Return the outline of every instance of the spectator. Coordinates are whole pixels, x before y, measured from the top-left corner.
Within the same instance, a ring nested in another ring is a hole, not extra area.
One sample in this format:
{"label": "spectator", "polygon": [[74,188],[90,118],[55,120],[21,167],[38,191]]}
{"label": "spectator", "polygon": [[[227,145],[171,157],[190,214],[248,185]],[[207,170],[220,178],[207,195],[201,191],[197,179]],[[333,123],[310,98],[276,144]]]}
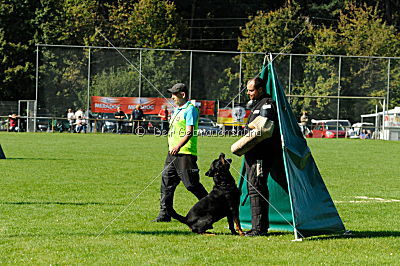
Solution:
{"label": "spectator", "polygon": [[169,113],[168,109],[166,105],[164,105],[157,116],[161,118],[161,129],[163,134],[167,134],[167,133],[169,129],[169,125],[168,121]]}
{"label": "spectator", "polygon": [[84,115],[86,131],[91,132],[93,131],[93,128],[94,124],[92,120],[90,120],[94,118],[93,117],[90,111],[88,110],[87,109],[84,113]]}
{"label": "spectator", "polygon": [[79,116],[78,117],[75,122],[74,124],[75,126],[75,131],[76,133],[80,133],[84,128],[84,125],[85,121],[81,118],[83,117]]}
{"label": "spectator", "polygon": [[74,131],[73,126],[74,125],[75,113],[71,110],[73,109],[69,108],[67,114],[67,118],[69,122],[70,130],[70,132],[73,132]]}
{"label": "spectator", "polygon": [[121,109],[120,107],[117,107],[117,112],[114,113],[114,118],[117,119],[118,119],[117,124],[117,128],[116,133],[117,133],[121,134],[122,132],[123,119],[125,119],[125,114]]}
{"label": "spectator", "polygon": [[131,120],[132,122],[133,120],[133,132],[137,134],[138,134],[139,131],[141,126],[141,122],[142,122],[144,118],[144,114],[140,106],[141,105],[136,105],[135,109],[132,111]]}
{"label": "spectator", "polygon": [[77,119],[79,117],[83,118],[84,116],[84,114],[82,108],[79,108],[75,113],[75,119]]}
{"label": "spectator", "polygon": [[303,110],[302,115],[300,118],[300,128],[303,135],[305,137],[309,135],[310,135],[311,132],[309,128],[307,127],[309,119],[308,116],[308,112]]}
{"label": "spectator", "polygon": [[19,131],[18,124],[18,119],[20,119],[19,115],[18,117],[14,112],[13,114],[9,115],[9,131],[14,132],[15,132]]}
{"label": "spectator", "polygon": [[365,139],[371,139],[372,138],[372,134],[371,130],[367,130],[366,133]]}
{"label": "spectator", "polygon": [[366,129],[362,129],[361,133],[360,134],[360,139],[366,139],[367,138],[367,134]]}
{"label": "spectator", "polygon": [[302,114],[301,118],[300,116],[300,121],[303,126],[307,126],[308,124],[309,119],[308,117],[308,113],[307,111],[303,111]]}

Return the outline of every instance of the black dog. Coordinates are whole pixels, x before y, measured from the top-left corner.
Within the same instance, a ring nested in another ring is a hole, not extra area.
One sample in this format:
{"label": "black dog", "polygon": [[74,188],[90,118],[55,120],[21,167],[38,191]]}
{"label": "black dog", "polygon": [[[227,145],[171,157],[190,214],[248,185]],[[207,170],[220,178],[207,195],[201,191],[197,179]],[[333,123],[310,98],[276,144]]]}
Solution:
{"label": "black dog", "polygon": [[[177,214],[174,210],[171,216],[181,222],[189,226],[193,233],[205,234],[208,229],[213,229],[212,224],[227,216],[230,231],[232,234],[237,235],[237,230],[241,236],[244,234],[240,226],[239,217],[239,212],[240,192],[236,185],[233,177],[229,171],[231,159],[225,160],[225,156],[222,152],[217,160],[213,161],[209,170],[205,174],[206,176],[213,177],[215,185],[210,193],[205,197],[200,200],[193,206],[185,217]],[[234,223],[236,223],[236,231],[235,231]]]}

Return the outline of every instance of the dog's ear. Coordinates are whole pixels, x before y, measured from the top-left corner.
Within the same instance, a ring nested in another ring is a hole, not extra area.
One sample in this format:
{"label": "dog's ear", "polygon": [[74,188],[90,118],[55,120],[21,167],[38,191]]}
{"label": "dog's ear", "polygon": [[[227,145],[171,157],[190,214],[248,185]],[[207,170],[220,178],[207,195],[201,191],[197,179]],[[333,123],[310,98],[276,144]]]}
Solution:
{"label": "dog's ear", "polygon": [[225,154],[223,153],[221,153],[219,157],[219,161],[223,164],[225,164]]}

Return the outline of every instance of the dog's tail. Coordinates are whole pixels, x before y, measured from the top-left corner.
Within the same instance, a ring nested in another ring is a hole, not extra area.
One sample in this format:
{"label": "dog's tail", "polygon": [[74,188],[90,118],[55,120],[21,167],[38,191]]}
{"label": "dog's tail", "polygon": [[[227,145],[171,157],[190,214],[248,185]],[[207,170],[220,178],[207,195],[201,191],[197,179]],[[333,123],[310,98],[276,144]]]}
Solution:
{"label": "dog's tail", "polygon": [[168,213],[171,217],[177,220],[182,223],[187,225],[188,224],[187,222],[187,218],[179,214],[174,210],[170,210]]}

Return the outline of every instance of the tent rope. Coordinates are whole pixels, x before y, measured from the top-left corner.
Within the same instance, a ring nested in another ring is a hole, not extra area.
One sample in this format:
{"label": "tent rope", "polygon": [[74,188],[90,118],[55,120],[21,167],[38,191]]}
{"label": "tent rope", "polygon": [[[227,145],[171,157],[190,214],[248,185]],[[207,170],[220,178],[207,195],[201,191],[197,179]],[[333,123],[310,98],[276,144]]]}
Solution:
{"label": "tent rope", "polygon": [[133,202],[137,200],[141,194],[142,194],[153,184],[156,179],[161,176],[165,169],[171,165],[176,159],[175,157],[169,164],[167,167],[166,167],[157,175],[149,182],[145,188],[141,190],[139,194],[136,195],[129,204],[125,206],[123,210],[116,215],[111,222],[110,222],[97,234],[96,239],[103,234],[108,227],[119,217],[120,217],[122,213],[123,213],[131,206]]}
{"label": "tent rope", "polygon": [[[271,63],[279,56],[284,52],[289,45],[293,43],[293,41],[299,37],[301,33],[305,30],[307,26],[305,26],[288,44],[284,46],[278,54],[273,58],[272,57],[272,53],[269,53],[269,63]],[[236,95],[236,96],[232,98],[232,100],[222,109],[226,109],[247,87],[247,84],[243,86],[243,87]],[[259,77],[266,67],[266,63],[265,65],[266,60],[268,57],[268,52],[265,53],[264,61],[262,69],[257,75],[253,77],[253,79]]]}

